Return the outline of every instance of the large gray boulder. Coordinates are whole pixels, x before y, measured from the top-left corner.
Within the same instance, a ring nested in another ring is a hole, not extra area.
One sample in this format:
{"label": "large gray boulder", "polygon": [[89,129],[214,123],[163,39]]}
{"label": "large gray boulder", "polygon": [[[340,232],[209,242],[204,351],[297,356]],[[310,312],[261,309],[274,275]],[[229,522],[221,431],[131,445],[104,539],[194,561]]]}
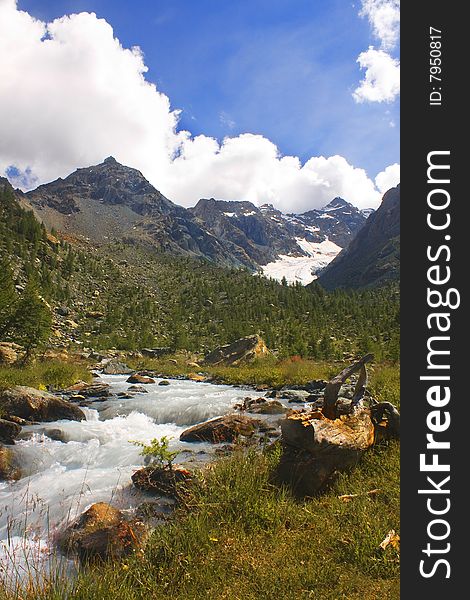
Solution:
{"label": "large gray boulder", "polygon": [[232,365],[234,366],[252,361],[260,358],[264,358],[271,355],[263,339],[258,335],[251,335],[237,340],[229,344],[218,347],[205,357],[202,364],[211,366],[222,365]]}
{"label": "large gray boulder", "polygon": [[133,373],[134,371],[131,369],[124,363],[114,360],[110,360],[112,361],[107,362],[102,371],[103,374],[112,375],[124,375]]}

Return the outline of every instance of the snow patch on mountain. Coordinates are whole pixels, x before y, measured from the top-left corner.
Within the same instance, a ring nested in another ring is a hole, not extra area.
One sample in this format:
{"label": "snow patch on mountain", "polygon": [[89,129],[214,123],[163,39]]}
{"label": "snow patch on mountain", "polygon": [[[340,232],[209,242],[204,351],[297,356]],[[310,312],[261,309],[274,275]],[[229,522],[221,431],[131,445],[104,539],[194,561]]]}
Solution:
{"label": "snow patch on mountain", "polygon": [[317,278],[317,273],[329,264],[336,256],[341,251],[341,247],[327,239],[319,243],[310,242],[306,239],[296,238],[298,246],[304,251],[307,256],[301,256],[279,255],[278,259],[261,267],[263,274],[267,277],[280,281],[285,277],[288,283],[292,283],[299,282],[303,285],[310,283]]}
{"label": "snow patch on mountain", "polygon": [[325,257],[330,258],[329,262],[343,249],[333,242],[328,239],[328,236],[324,241],[317,243],[306,240],[307,239],[296,238],[296,241],[300,248],[311,257],[316,257],[320,260],[320,257]]}

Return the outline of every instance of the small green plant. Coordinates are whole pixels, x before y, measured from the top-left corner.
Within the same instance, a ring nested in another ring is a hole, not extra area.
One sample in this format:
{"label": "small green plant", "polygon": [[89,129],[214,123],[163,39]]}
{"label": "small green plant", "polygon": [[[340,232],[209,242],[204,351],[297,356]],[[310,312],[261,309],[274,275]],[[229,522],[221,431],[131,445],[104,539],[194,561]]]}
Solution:
{"label": "small green plant", "polygon": [[140,455],[149,458],[149,466],[159,468],[165,468],[171,470],[173,461],[179,452],[177,451],[170,451],[169,448],[170,438],[164,436],[159,439],[155,438],[151,440],[149,444],[145,444],[144,442],[136,441],[131,441],[131,443],[142,448]]}

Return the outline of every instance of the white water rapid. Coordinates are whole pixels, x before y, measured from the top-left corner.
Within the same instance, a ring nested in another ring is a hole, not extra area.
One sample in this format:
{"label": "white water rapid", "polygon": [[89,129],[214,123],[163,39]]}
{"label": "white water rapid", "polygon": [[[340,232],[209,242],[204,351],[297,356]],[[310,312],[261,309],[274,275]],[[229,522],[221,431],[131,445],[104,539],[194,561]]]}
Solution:
{"label": "white water rapid", "polygon": [[172,379],[169,386],[160,386],[156,383],[144,386],[147,393],[137,393],[133,398],[123,399],[115,395],[128,389],[127,376],[102,376],[100,380],[110,385],[113,396],[103,401],[96,401],[83,410],[86,415],[86,422],[60,421],[23,427],[22,438],[11,447],[21,468],[23,477],[17,482],[0,482],[0,578],[22,578],[24,573],[44,569],[54,553],[53,544],[54,534],[63,529],[92,504],[101,500],[122,508],[135,508],[146,498],[131,485],[131,474],[143,464],[140,448],[132,444],[132,440],[145,442],[164,436],[171,438],[170,448],[182,450],[177,460],[197,460],[199,453],[209,450],[209,444],[190,444],[179,441],[179,435],[185,428],[231,411],[233,405],[249,394],[248,390],[227,386]]}

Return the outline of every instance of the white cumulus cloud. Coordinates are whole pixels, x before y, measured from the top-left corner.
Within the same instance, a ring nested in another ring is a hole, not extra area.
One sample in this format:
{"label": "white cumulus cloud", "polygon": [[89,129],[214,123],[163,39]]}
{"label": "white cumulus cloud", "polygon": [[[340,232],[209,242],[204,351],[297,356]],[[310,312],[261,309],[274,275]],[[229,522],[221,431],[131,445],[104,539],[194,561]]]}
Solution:
{"label": "white cumulus cloud", "polygon": [[394,164],[387,166],[385,170],[378,174],[375,179],[375,183],[380,192],[383,194],[391,188],[394,187],[400,183],[400,165],[394,162]]}
{"label": "white cumulus cloud", "polygon": [[368,18],[373,34],[379,41],[383,50],[393,50],[397,44],[399,38],[400,28],[400,4],[399,0],[362,0],[362,8],[359,14]]}
{"label": "white cumulus cloud", "polygon": [[358,56],[357,61],[361,69],[365,70],[364,78],[353,92],[353,97],[356,102],[392,102],[397,98],[400,92],[400,63],[398,58],[393,57],[391,53],[396,47],[399,39],[400,25],[400,0],[362,0],[362,8],[359,15],[367,18],[371,27],[373,36],[379,40],[381,49],[377,49],[372,46]]}
{"label": "white cumulus cloud", "polygon": [[312,157],[303,164],[295,156],[281,156],[276,145],[263,136],[246,133],[220,141],[203,135],[193,137],[190,132],[178,130],[179,112],[171,107],[170,99],[145,78],[147,68],[140,48],[123,48],[109,24],[92,13],[73,14],[45,23],[18,9],[15,0],[0,0],[0,173],[6,173],[20,186],[35,185],[65,176],[76,168],[101,162],[109,154],[124,164],[137,168],[159,189],[172,200],[186,206],[194,205],[201,197],[254,201],[257,205],[269,201],[285,211],[301,211],[324,205],[335,196],[341,196],[361,207],[377,206],[381,198],[381,190],[364,170],[350,164],[342,156]]}
{"label": "white cumulus cloud", "polygon": [[399,61],[393,58],[387,53],[381,50],[376,50],[372,46],[366,51],[361,53],[357,60],[361,68],[366,70],[364,78],[360,83],[353,93],[354,99],[358,102],[391,102],[397,97],[400,91],[400,66]]}
{"label": "white cumulus cloud", "polygon": [[17,10],[13,0],[0,0],[0,113],[1,117],[0,152],[1,167],[7,162],[23,170],[30,168],[43,182],[65,174],[79,166],[101,161],[106,155],[114,154],[121,161],[139,165],[146,170],[160,170],[167,167],[170,154],[175,152],[181,136],[175,133],[178,113],[170,110],[169,99],[143,78],[147,69],[139,48],[124,49],[113,35],[113,30],[107,22],[93,14],[83,13],[60,18],[47,25],[32,18],[29,14]]}
{"label": "white cumulus cloud", "polygon": [[284,211],[304,211],[327,204],[334,196],[341,196],[361,207],[378,205],[381,196],[364,170],[351,166],[343,156],[311,157],[303,166],[297,157],[281,156],[275,144],[261,135],[243,134],[236,137],[228,137],[220,144],[214,139],[203,136],[186,139],[182,146],[180,155],[173,161],[168,180],[168,188],[181,204],[190,205],[196,197],[212,196],[222,200],[241,199],[250,201],[257,205],[270,202]]}

